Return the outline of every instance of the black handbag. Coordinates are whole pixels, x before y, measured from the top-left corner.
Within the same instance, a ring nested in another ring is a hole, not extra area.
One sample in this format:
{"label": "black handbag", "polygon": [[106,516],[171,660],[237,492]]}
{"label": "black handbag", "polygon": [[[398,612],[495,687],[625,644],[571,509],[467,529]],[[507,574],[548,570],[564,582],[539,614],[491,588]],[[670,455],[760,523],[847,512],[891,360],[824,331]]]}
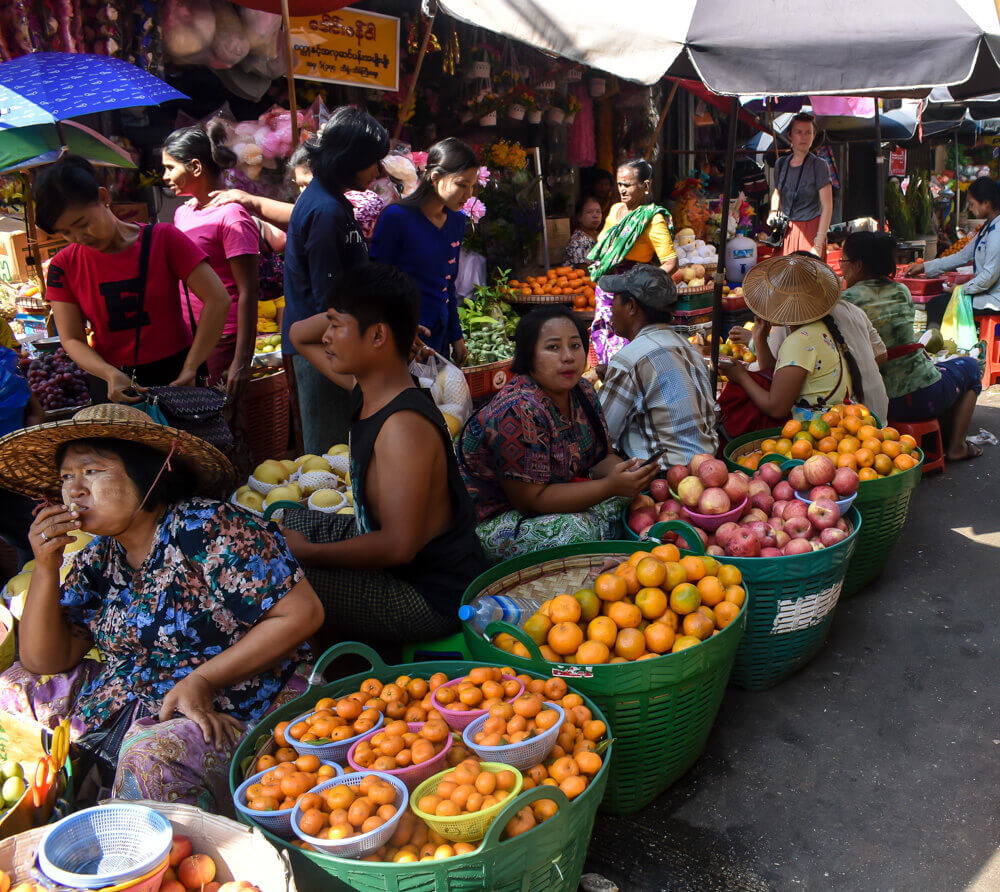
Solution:
{"label": "black handbag", "polygon": [[[228,456],[235,447],[235,440],[223,413],[227,400],[226,394],[214,388],[199,386],[174,385],[149,387],[144,402],[136,405],[156,420],[205,440]],[[141,238],[138,292],[138,309],[133,368],[138,367],[140,339],[153,228],[157,224],[152,224],[144,228]],[[187,309],[191,312],[189,297]]]}

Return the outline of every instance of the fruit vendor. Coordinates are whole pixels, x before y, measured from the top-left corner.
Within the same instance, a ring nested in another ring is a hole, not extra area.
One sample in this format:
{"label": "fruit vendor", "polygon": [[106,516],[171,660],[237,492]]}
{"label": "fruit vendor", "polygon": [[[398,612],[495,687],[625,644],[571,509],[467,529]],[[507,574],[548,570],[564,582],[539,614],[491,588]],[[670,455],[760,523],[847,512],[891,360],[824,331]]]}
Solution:
{"label": "fruit vendor", "polygon": [[[19,661],[0,676],[0,710],[30,717],[53,729],[68,713],[72,738],[94,762],[103,788],[111,784],[115,797],[187,802],[221,814],[231,810],[226,771],[243,729],[306,688],[300,664],[309,655],[302,642],[322,625],[322,607],[274,525],[259,522],[237,507],[201,496],[226,488],[233,474],[227,459],[212,446],[187,433],[157,424],[136,408],[106,404],[80,410],[72,419],[15,432],[0,440],[0,485],[45,501],[28,532],[36,563],[19,626]],[[65,580],[60,586],[60,566],[75,529],[96,537],[76,554]]]}
{"label": "fruit vendor", "polygon": [[587,256],[594,247],[602,226],[603,214],[600,201],[594,195],[587,195],[577,203],[574,213],[576,227],[570,237],[563,254],[562,264],[566,266],[581,266],[587,264]]}
{"label": "fruit vendor", "polygon": [[300,322],[290,331],[300,354],[342,387],[352,390],[353,415],[350,433],[350,469],[355,515],[286,510],[283,520],[287,542],[315,588],[328,614],[321,636],[324,643],[352,638],[376,644],[398,644],[438,637],[458,630],[458,605],[466,587],[487,565],[474,531],[474,511],[459,473],[450,433],[428,390],[417,387],[407,365],[420,311],[420,292],[411,278],[395,267],[374,262],[345,273],[329,291],[329,314]]}
{"label": "fruit vendor", "polygon": [[[670,215],[667,210],[650,202],[652,167],[646,160],[637,159],[626,162],[618,170],[618,189],[623,201],[611,207],[597,242],[587,258],[593,262],[590,271],[590,278],[596,282],[607,273],[621,273],[638,263],[659,265],[668,274],[674,271],[678,263],[669,228]],[[592,327],[592,342],[599,368],[607,365],[613,355],[625,345],[624,339],[614,334],[611,318],[612,295],[597,287],[595,317]]]}
{"label": "fruit vendor", "polygon": [[[719,399],[721,434],[730,440],[745,433],[777,426],[791,414],[793,407],[814,412],[843,402],[849,397],[863,401],[862,389],[854,384],[862,380],[857,364],[830,312],[840,297],[840,283],[835,273],[826,265],[804,256],[784,256],[765,260],[750,271],[744,282],[744,299],[758,320],[775,325],[786,325],[792,333],[782,342],[775,359],[773,375],[750,371],[741,363],[719,357],[719,371],[729,379]],[[754,326],[755,343],[759,353],[766,349],[767,325]]]}
{"label": "fruit vendor", "polygon": [[605,292],[613,293],[612,318],[614,332],[629,342],[611,359],[599,397],[612,441],[621,455],[646,460],[659,455],[661,466],[687,465],[696,454],[715,454],[718,447],[715,398],[705,360],[695,347],[669,327],[670,309],[677,301],[676,288],[670,276],[660,268],[641,264],[620,275],[601,278]]}
{"label": "fruit vendor", "polygon": [[867,314],[887,345],[889,357],[881,369],[889,399],[887,414],[880,417],[891,422],[907,422],[939,418],[947,447],[947,459],[952,462],[977,457],[983,452],[980,447],[965,440],[982,385],[978,363],[974,357],[959,357],[936,363],[922,346],[914,343],[914,305],[908,289],[895,281],[894,241],[888,236],[871,233],[855,233],[848,236],[843,246],[842,273],[847,286],[841,300],[859,307]]}
{"label": "fruit vendor", "polygon": [[[88,374],[92,402],[139,402],[143,387],[175,384],[192,385],[220,338],[230,304],[229,294],[199,248],[176,227],[165,223],[144,226],[121,221],[110,211],[110,195],[98,182],[93,166],[81,157],[68,155],[41,172],[33,190],[37,222],[45,231],[65,237],[71,243],[56,254],[49,265],[46,298],[51,302],[56,326],[64,351]],[[181,282],[202,304],[201,320],[194,338],[185,324],[180,299]],[[148,263],[142,268],[142,238],[149,237]],[[89,343],[85,326],[90,325],[94,346]]]}
{"label": "fruit vendor", "polygon": [[473,195],[478,179],[480,162],[472,149],[459,139],[449,138],[436,143],[428,152],[426,167],[415,190],[383,211],[376,225],[371,251],[372,259],[394,265],[409,274],[420,288],[420,324],[430,331],[425,341],[430,348],[461,366],[466,360],[468,352],[458,314],[459,301],[456,295],[456,284],[461,246],[468,219],[461,209]]}
{"label": "fruit vendor", "polygon": [[469,420],[459,446],[463,478],[475,504],[478,536],[490,558],[498,561],[546,547],[620,538],[622,507],[645,490],[659,469],[655,462],[643,467],[637,459],[623,460],[611,450],[607,425],[592,385],[581,377],[586,366],[587,330],[566,306],[545,306],[522,317],[516,329],[512,377],[508,384]]}

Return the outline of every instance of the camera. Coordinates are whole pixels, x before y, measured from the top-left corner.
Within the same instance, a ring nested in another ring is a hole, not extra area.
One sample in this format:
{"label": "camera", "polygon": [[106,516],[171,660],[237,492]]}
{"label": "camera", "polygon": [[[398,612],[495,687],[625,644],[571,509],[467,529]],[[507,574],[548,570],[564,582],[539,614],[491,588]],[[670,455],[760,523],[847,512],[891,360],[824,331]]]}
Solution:
{"label": "camera", "polygon": [[765,244],[776,247],[781,247],[784,243],[790,222],[789,218],[786,215],[779,212],[775,217],[774,221],[771,225],[769,234],[762,236],[761,240]]}

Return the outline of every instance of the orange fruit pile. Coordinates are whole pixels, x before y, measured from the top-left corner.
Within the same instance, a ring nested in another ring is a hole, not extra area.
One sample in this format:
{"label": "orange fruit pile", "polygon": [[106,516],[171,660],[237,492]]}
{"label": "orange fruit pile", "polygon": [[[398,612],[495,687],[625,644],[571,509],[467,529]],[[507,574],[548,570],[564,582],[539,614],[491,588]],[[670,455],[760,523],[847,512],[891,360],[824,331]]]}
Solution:
{"label": "orange fruit pile", "polygon": [[914,453],[917,446],[915,438],[890,427],[879,429],[873,416],[864,405],[839,405],[829,410],[819,418],[805,424],[795,420],[787,421],[780,433],[780,438],[763,440],[758,450],[738,458],[738,464],[755,471],[764,455],[777,454],[790,458],[805,460],[815,453],[825,454],[832,459],[837,467],[847,467],[857,472],[862,482],[902,473],[918,465],[918,458]]}
{"label": "orange fruit pile", "polygon": [[410,731],[407,723],[401,720],[394,720],[370,738],[359,742],[352,757],[357,764],[365,768],[377,771],[389,771],[424,763],[441,752],[450,734],[450,729],[440,717],[432,717],[416,732]]}
{"label": "orange fruit pile", "polygon": [[[246,793],[247,805],[253,811],[273,811],[291,808],[315,786],[336,776],[336,772],[331,766],[321,764],[319,759],[313,755],[299,756],[293,761],[281,761],[257,782],[249,786]],[[273,760],[272,756],[265,756],[258,760],[258,770],[262,771],[268,768],[266,760]]]}
{"label": "orange fruit pile", "polygon": [[472,737],[475,743],[484,746],[496,747],[519,743],[550,730],[558,723],[560,716],[556,710],[544,708],[544,702],[540,696],[527,692],[512,703],[502,703],[492,706],[482,728]]}
{"label": "orange fruit pile", "polygon": [[445,687],[435,691],[437,703],[442,707],[450,711],[459,711],[488,710],[493,706],[517,696],[520,691],[520,684],[511,677],[504,679],[501,670],[495,667],[476,667],[457,685]]}
{"label": "orange fruit pile", "polygon": [[366,775],[357,786],[339,784],[321,792],[308,793],[300,804],[302,813],[299,819],[299,829],[306,834],[320,839],[341,840],[376,830],[394,817],[398,811],[395,805],[397,791],[391,784],[374,775]]}
{"label": "orange fruit pile", "polygon": [[476,758],[468,758],[444,775],[431,793],[424,794],[417,803],[417,809],[426,814],[439,817],[455,817],[472,814],[489,809],[505,800],[514,789],[517,779],[515,772],[510,769],[484,769]]}
{"label": "orange fruit pile", "polygon": [[574,308],[580,310],[593,309],[595,305],[595,294],[596,284],[589,278],[584,270],[567,267],[559,267],[550,270],[547,275],[529,276],[523,282],[511,279],[508,285],[523,296],[538,295],[557,295],[572,296]]}
{"label": "orange fruit pile", "polygon": [[[656,657],[694,646],[723,629],[736,618],[745,599],[741,571],[710,556],[682,556],[675,545],[663,544],[648,552],[639,550],[612,571],[597,576],[592,590],[584,589],[574,595],[563,594],[545,602],[523,627],[549,662],[575,663],[584,665],[625,662]],[[526,647],[511,636],[501,632],[492,641],[498,648],[520,655],[528,655]]]}

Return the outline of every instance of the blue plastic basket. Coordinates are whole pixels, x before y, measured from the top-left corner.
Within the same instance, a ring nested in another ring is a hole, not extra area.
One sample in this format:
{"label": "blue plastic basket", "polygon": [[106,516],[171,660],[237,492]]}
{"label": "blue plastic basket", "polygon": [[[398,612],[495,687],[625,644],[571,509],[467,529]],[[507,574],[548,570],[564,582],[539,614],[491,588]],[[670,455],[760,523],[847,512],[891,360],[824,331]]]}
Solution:
{"label": "blue plastic basket", "polygon": [[[293,749],[300,755],[315,755],[321,760],[328,760],[338,762],[342,762],[346,760],[349,750],[359,741],[366,736],[378,730],[384,725],[385,718],[381,711],[374,727],[368,731],[344,740],[326,744],[317,744],[303,743],[292,738],[287,738]],[[288,728],[311,717],[317,710],[313,709],[289,722]]]}
{"label": "blue plastic basket", "polygon": [[124,803],[109,803],[75,813],[54,824],[43,838],[38,850],[39,867],[45,876],[57,883],[77,889],[96,889],[119,884],[141,877],[164,860],[171,848],[173,832],[170,822],[158,813],[144,806]]}
{"label": "blue plastic basket", "polygon": [[544,761],[549,755],[555,745],[565,720],[565,710],[557,703],[545,703],[544,708],[556,710],[559,714],[559,719],[553,727],[535,736],[517,743],[495,746],[486,746],[475,743],[474,738],[485,724],[490,715],[482,716],[464,729],[463,738],[465,745],[483,761],[505,763],[520,770],[524,770]]}
{"label": "blue plastic basket", "polygon": [[[245,780],[237,789],[233,795],[233,799],[236,809],[248,818],[262,827],[276,834],[292,838],[293,834],[291,819],[294,808],[290,808],[271,811],[261,811],[250,809],[247,805],[247,791],[253,784],[258,782],[267,774],[275,769],[271,768],[254,774]],[[334,780],[342,776],[344,772],[341,766],[331,761],[324,761],[323,764],[333,767],[336,773]]]}

